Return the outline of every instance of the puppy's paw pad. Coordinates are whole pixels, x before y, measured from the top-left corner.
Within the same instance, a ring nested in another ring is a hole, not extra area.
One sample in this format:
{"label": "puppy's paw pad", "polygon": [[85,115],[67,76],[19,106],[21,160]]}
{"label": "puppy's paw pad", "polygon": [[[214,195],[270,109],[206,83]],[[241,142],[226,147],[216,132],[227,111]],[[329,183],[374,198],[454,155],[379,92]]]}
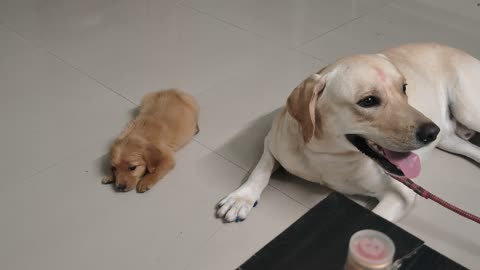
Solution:
{"label": "puppy's paw pad", "polygon": [[102,179],[102,184],[109,184],[113,183],[113,177],[111,176],[104,176]]}
{"label": "puppy's paw pad", "polygon": [[143,193],[149,190],[150,190],[151,186],[150,184],[143,181],[140,181],[137,185],[137,192],[139,193]]}
{"label": "puppy's paw pad", "polygon": [[243,221],[247,217],[251,210],[257,203],[256,199],[252,198],[251,196],[243,195],[232,193],[221,201],[217,206],[217,217],[223,218],[225,222],[238,222]]}

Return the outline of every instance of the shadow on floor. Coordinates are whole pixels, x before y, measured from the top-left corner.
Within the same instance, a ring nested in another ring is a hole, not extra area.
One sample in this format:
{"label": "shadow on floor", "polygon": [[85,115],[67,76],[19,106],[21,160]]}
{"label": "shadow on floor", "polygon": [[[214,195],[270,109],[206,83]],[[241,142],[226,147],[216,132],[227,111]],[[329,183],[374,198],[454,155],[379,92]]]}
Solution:
{"label": "shadow on floor", "polygon": [[469,141],[474,144],[475,144],[475,145],[480,147],[480,133],[476,133],[474,137]]}
{"label": "shadow on floor", "polygon": [[259,159],[263,151],[265,137],[270,129],[275,115],[282,109],[276,109],[276,110],[261,116],[251,121],[248,126],[239,132],[214,151],[216,152],[247,171],[252,171]]}
{"label": "shadow on floor", "polygon": [[[250,172],[253,170],[262,154],[264,145],[264,139],[271,127],[274,117],[283,109],[280,108],[257,118],[251,122],[248,126],[233,137],[221,146],[215,149],[216,152],[242,168]],[[281,192],[307,207],[312,207],[328,195],[332,190],[319,184],[307,181],[295,176],[280,168],[271,177],[270,185],[277,189]],[[361,196],[349,196],[356,202],[370,209],[377,204],[377,200]],[[290,194],[293,190],[295,194],[301,194],[302,198],[295,198],[295,196]],[[248,179],[248,175],[243,179],[242,183]]]}
{"label": "shadow on floor", "polygon": [[[110,157],[109,153],[106,153],[101,159],[100,157],[98,169],[100,175],[106,176],[111,174],[111,166]],[[129,111],[130,117],[131,117],[127,123],[125,123],[125,126],[132,120],[137,116],[140,110],[140,107],[135,107]],[[112,137],[108,143],[110,147],[114,142],[117,136],[120,134],[121,130],[119,130],[117,134],[112,134]],[[114,185],[111,185],[113,190],[115,191]]]}

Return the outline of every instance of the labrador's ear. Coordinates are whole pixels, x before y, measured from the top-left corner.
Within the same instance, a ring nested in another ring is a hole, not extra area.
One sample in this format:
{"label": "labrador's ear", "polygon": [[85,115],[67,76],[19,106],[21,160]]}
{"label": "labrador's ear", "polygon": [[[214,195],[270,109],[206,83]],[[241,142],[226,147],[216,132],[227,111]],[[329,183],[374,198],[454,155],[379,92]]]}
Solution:
{"label": "labrador's ear", "polygon": [[287,101],[287,110],[292,117],[297,120],[302,130],[303,138],[305,144],[309,142],[315,134],[315,131],[319,129],[320,121],[319,115],[316,112],[316,104],[319,97],[322,93],[325,86],[325,80],[323,75],[313,74],[307,78],[294,89]]}
{"label": "labrador's ear", "polygon": [[144,157],[148,173],[154,173],[159,165],[162,159],[163,154],[161,150],[150,143],[146,148],[145,150]]}

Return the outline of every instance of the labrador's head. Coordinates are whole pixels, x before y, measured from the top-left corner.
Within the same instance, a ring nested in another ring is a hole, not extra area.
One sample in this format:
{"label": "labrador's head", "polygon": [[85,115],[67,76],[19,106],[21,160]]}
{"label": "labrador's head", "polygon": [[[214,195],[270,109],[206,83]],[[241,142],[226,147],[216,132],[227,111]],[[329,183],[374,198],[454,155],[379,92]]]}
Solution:
{"label": "labrador's head", "polygon": [[305,143],[320,139],[324,136],[337,137],[346,139],[359,150],[377,162],[388,172],[403,176],[400,160],[407,158],[411,159],[410,151],[423,147],[435,140],[440,130],[434,123],[420,112],[408,104],[408,82],[398,69],[385,57],[381,55],[366,55],[342,59],[305,79],[291,94],[287,103],[287,111],[299,122]]}
{"label": "labrador's head", "polygon": [[112,175],[114,179],[115,186],[118,191],[129,191],[133,189],[141,178],[147,173],[153,173],[160,161],[159,158],[161,155],[160,150],[154,146],[145,142],[138,138],[129,137],[117,140],[112,146],[110,155]]}

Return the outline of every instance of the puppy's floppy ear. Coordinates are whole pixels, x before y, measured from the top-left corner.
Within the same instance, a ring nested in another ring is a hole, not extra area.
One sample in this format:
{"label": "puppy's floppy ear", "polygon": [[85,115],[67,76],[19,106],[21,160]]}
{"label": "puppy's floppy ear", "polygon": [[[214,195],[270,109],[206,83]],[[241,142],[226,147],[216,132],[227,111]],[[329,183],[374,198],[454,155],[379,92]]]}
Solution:
{"label": "puppy's floppy ear", "polygon": [[163,154],[161,150],[150,143],[146,148],[144,153],[144,157],[146,164],[147,171],[150,173],[154,173],[159,165],[162,159]]}
{"label": "puppy's floppy ear", "polygon": [[296,87],[290,95],[287,101],[287,110],[292,117],[297,120],[301,127],[303,135],[304,142],[307,143],[311,140],[315,133],[316,127],[320,120],[316,114],[316,103],[325,86],[325,80],[323,75],[313,74],[306,79]]}

